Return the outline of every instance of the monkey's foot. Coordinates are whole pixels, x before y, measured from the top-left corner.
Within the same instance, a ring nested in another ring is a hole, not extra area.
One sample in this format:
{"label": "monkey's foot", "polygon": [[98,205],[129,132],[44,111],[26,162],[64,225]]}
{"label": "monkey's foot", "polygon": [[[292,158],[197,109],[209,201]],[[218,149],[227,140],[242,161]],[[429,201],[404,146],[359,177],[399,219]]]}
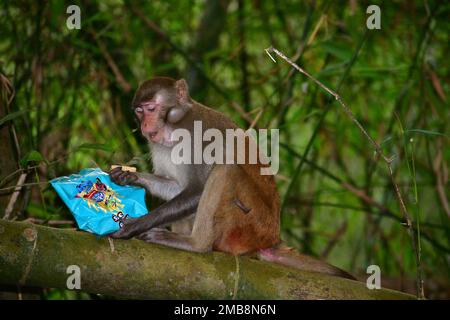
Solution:
{"label": "monkey's foot", "polygon": [[200,250],[192,245],[191,237],[189,236],[179,234],[169,231],[165,229],[157,228],[153,228],[138,235],[136,238],[144,241],[150,243],[159,244],[179,249],[184,250],[196,252],[202,252],[205,250]]}
{"label": "monkey's foot", "polygon": [[164,240],[167,239],[167,234],[171,232],[166,229],[162,228],[153,228],[149,230],[139,234],[134,238],[141,240],[152,243],[159,243]]}

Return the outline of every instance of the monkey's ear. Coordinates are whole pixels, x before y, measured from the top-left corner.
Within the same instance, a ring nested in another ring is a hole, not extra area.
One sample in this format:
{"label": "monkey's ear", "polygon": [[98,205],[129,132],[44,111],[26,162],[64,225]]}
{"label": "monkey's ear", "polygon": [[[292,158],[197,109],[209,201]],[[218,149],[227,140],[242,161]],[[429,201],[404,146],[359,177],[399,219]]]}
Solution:
{"label": "monkey's ear", "polygon": [[177,106],[173,107],[169,110],[167,114],[167,118],[166,118],[168,122],[174,124],[180,121],[185,115],[189,108],[191,104],[187,82],[183,79],[175,81],[175,87],[177,103]]}
{"label": "monkey's ear", "polygon": [[179,103],[183,105],[189,102],[190,100],[189,92],[187,83],[184,79],[180,79],[175,82],[176,97]]}
{"label": "monkey's ear", "polygon": [[178,122],[183,118],[187,111],[187,108],[175,107],[173,107],[168,111],[167,116],[167,121],[170,123],[174,124]]}

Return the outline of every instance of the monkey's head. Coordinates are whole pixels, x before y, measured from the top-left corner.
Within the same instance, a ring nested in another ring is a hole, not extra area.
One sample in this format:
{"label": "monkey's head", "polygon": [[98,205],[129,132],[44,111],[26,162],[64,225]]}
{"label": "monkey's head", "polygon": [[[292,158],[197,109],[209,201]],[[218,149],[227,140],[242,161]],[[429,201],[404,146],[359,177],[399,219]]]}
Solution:
{"label": "monkey's head", "polygon": [[139,123],[142,135],[149,141],[153,143],[157,143],[168,146],[172,146],[177,142],[171,140],[171,134],[175,127],[174,125],[180,122],[193,105],[189,95],[187,83],[184,79],[177,80],[166,77],[157,77],[146,81],[141,84],[136,92],[132,103],[132,107]]}

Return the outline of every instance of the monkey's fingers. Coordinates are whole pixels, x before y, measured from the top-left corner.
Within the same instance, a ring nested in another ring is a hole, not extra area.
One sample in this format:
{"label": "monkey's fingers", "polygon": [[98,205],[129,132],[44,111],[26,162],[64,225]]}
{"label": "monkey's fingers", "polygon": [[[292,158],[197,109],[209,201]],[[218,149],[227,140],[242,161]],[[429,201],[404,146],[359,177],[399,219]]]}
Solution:
{"label": "monkey's fingers", "polygon": [[138,178],[137,175],[129,172],[124,172],[124,173],[120,175],[120,178],[124,184],[134,184],[134,182],[136,182]]}
{"label": "monkey's fingers", "polygon": [[111,171],[110,176],[112,181],[117,184],[122,185],[132,184],[137,181],[138,177],[136,174],[126,171],[121,171],[115,169]]}
{"label": "monkey's fingers", "polygon": [[116,176],[116,180],[118,181],[118,184],[123,185],[127,184],[127,178],[128,174],[125,172],[121,172]]}
{"label": "monkey's fingers", "polygon": [[122,169],[123,168],[119,166],[117,167],[112,168],[109,172],[109,174],[116,174],[123,171]]}
{"label": "monkey's fingers", "polygon": [[117,231],[109,235],[109,237],[116,239],[130,239],[135,235],[133,234],[125,229],[126,228],[122,228]]}
{"label": "monkey's fingers", "polygon": [[117,231],[109,235],[111,237],[117,239],[129,239],[140,233],[141,233],[140,226],[140,220],[137,218],[129,218],[124,221],[123,226],[122,228],[121,228]]}
{"label": "monkey's fingers", "polygon": [[117,239],[129,239],[132,237],[128,237],[121,231],[124,229],[121,229],[113,233],[108,235],[110,238]]}
{"label": "monkey's fingers", "polygon": [[116,169],[111,170],[109,173],[110,176],[113,181],[116,182],[116,181],[119,176],[123,171],[119,168],[114,168]]}

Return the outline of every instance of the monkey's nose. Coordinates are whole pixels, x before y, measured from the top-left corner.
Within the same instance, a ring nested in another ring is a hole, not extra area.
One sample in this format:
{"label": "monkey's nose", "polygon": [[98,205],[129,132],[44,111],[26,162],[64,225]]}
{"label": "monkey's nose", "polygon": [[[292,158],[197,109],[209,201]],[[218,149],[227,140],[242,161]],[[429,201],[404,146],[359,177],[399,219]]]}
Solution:
{"label": "monkey's nose", "polygon": [[154,127],[149,125],[145,123],[144,122],[141,126],[141,130],[143,135],[146,136],[150,137],[148,138],[153,138],[157,135],[158,131],[159,130],[155,130]]}

